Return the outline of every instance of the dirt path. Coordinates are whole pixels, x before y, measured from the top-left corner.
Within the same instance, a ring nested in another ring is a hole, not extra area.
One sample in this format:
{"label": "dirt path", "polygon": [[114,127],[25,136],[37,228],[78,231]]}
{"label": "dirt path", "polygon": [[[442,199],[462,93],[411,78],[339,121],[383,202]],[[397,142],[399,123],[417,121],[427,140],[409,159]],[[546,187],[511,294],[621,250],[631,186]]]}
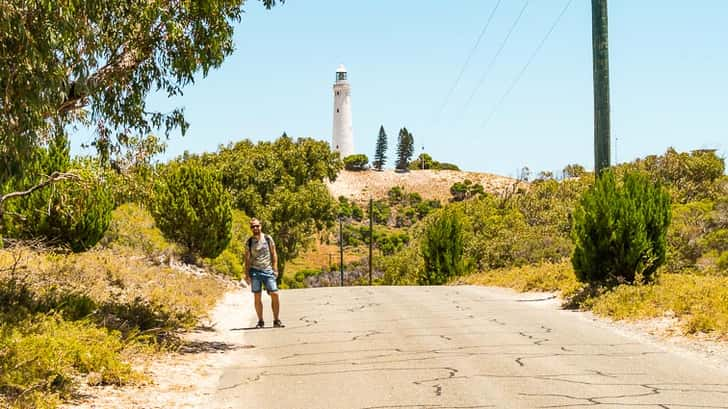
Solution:
{"label": "dirt path", "polygon": [[79,400],[63,407],[65,409],[108,409],[112,408],[141,409],[203,408],[217,388],[220,375],[227,366],[234,365],[237,353],[251,346],[245,345],[245,334],[240,329],[253,325],[256,321],[251,296],[247,289],[240,289],[228,293],[211,313],[210,322],[203,328],[185,335],[189,345],[179,352],[167,355],[158,360],[146,363],[139,362],[134,365],[150,376],[152,384],[133,387],[82,387]]}

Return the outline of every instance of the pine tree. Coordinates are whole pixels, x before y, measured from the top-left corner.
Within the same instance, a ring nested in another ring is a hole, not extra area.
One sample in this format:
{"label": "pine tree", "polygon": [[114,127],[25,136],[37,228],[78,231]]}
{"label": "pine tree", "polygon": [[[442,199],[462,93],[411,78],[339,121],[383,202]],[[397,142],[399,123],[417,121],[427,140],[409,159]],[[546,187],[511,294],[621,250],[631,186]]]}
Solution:
{"label": "pine tree", "polygon": [[574,211],[572,233],[575,245],[572,262],[576,276],[582,282],[614,284],[623,281],[632,283],[638,279],[648,282],[653,280],[656,270],[666,260],[666,235],[670,220],[670,199],[668,193],[658,184],[651,183],[644,175],[636,173],[626,173],[621,186],[612,172],[605,170],[592,188],[583,194],[580,204]]}
{"label": "pine tree", "polygon": [[387,136],[383,127],[384,126],[380,126],[379,134],[376,145],[375,155],[374,159],[373,166],[377,171],[381,171],[385,164],[387,158],[385,154],[387,149]]}
{"label": "pine tree", "polygon": [[452,211],[445,210],[429,221],[425,228],[425,233],[422,241],[421,250],[425,265],[424,270],[418,277],[418,283],[422,285],[437,285],[444,284],[449,278],[461,275],[468,270],[468,264],[465,260],[463,231],[462,216]]}
{"label": "pine tree", "polygon": [[396,167],[399,170],[407,170],[409,162],[414,152],[414,145],[413,136],[406,128],[402,128],[399,133],[397,152],[397,158],[398,156]]}
{"label": "pine tree", "polygon": [[215,258],[226,248],[231,239],[232,216],[231,207],[231,199],[218,177],[213,171],[193,163],[171,164],[156,186],[152,213],[158,227],[167,238],[185,246],[187,251],[186,258],[192,262],[197,255],[208,258]]}

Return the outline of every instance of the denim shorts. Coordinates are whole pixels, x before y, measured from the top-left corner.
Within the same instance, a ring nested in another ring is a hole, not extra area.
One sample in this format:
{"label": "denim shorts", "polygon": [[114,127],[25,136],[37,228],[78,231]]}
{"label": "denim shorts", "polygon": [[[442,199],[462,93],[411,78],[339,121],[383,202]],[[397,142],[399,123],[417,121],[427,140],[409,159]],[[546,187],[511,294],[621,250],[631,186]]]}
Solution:
{"label": "denim shorts", "polygon": [[262,290],[262,286],[264,285],[268,293],[274,292],[278,291],[275,275],[271,272],[267,272],[251,269],[251,289],[253,293],[260,293]]}

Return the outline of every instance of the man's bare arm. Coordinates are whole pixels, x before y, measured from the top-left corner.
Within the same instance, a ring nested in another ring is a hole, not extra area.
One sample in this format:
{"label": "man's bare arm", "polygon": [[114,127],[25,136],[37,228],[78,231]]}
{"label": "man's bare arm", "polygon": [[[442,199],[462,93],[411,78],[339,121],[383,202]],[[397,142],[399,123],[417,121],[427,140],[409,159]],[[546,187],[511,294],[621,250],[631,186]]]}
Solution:
{"label": "man's bare arm", "polygon": [[271,261],[273,270],[276,276],[278,275],[278,263],[277,252],[275,244],[273,243],[271,250]]}
{"label": "man's bare arm", "polygon": [[250,283],[251,278],[250,277],[250,254],[249,250],[246,249],[244,258],[245,258],[244,278],[247,283]]}

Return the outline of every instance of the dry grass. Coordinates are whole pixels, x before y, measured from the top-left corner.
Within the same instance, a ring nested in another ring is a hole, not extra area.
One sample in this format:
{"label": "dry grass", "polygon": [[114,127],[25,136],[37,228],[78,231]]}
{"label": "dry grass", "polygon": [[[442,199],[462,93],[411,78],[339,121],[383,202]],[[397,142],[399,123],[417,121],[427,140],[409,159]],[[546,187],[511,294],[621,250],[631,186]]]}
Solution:
{"label": "dry grass", "polygon": [[559,292],[564,299],[575,293],[581,286],[577,281],[570,263],[565,261],[560,263],[546,263],[538,265],[532,265],[486,271],[459,278],[458,283],[492,286],[507,287],[523,292],[530,291],[548,291]]}
{"label": "dry grass", "polygon": [[130,369],[129,357],[148,357],[163,348],[177,347],[179,341],[178,332],[193,327],[215,304],[229,285],[226,281],[191,268],[176,268],[152,261],[149,255],[125,246],[116,246],[77,254],[61,254],[46,250],[24,247],[0,250],[0,381],[0,407],[19,408],[54,408],[74,393],[78,382],[93,384],[117,384],[134,383],[144,378]]}
{"label": "dry grass", "polygon": [[688,334],[703,333],[711,333],[717,338],[728,340],[728,277],[722,277],[686,274],[662,274],[654,285],[622,285],[599,297],[588,301],[586,306],[592,309],[595,313],[615,319],[635,320],[666,317],[665,316],[677,318],[683,332]]}
{"label": "dry grass", "polygon": [[[285,275],[292,277],[299,271],[309,271],[313,270],[322,271],[327,271],[338,266],[340,259],[340,252],[337,244],[328,244],[317,241],[313,244],[311,248],[301,254],[286,265]],[[348,247],[344,249],[344,265],[359,260],[367,255],[368,248],[360,247],[352,248]]]}
{"label": "dry grass", "polygon": [[675,318],[680,326],[679,331],[685,334],[708,334],[717,339],[728,340],[728,277],[665,273],[660,275],[656,283],[647,285],[621,285],[612,289],[596,288],[590,293],[579,293],[584,287],[576,279],[570,263],[566,261],[561,263],[519,267],[481,272],[457,279],[457,283],[506,287],[521,291],[550,291],[559,292],[562,298],[568,301],[572,297],[579,297],[587,294],[578,306],[583,309],[590,310],[596,314],[613,319],[633,321],[669,317]]}

